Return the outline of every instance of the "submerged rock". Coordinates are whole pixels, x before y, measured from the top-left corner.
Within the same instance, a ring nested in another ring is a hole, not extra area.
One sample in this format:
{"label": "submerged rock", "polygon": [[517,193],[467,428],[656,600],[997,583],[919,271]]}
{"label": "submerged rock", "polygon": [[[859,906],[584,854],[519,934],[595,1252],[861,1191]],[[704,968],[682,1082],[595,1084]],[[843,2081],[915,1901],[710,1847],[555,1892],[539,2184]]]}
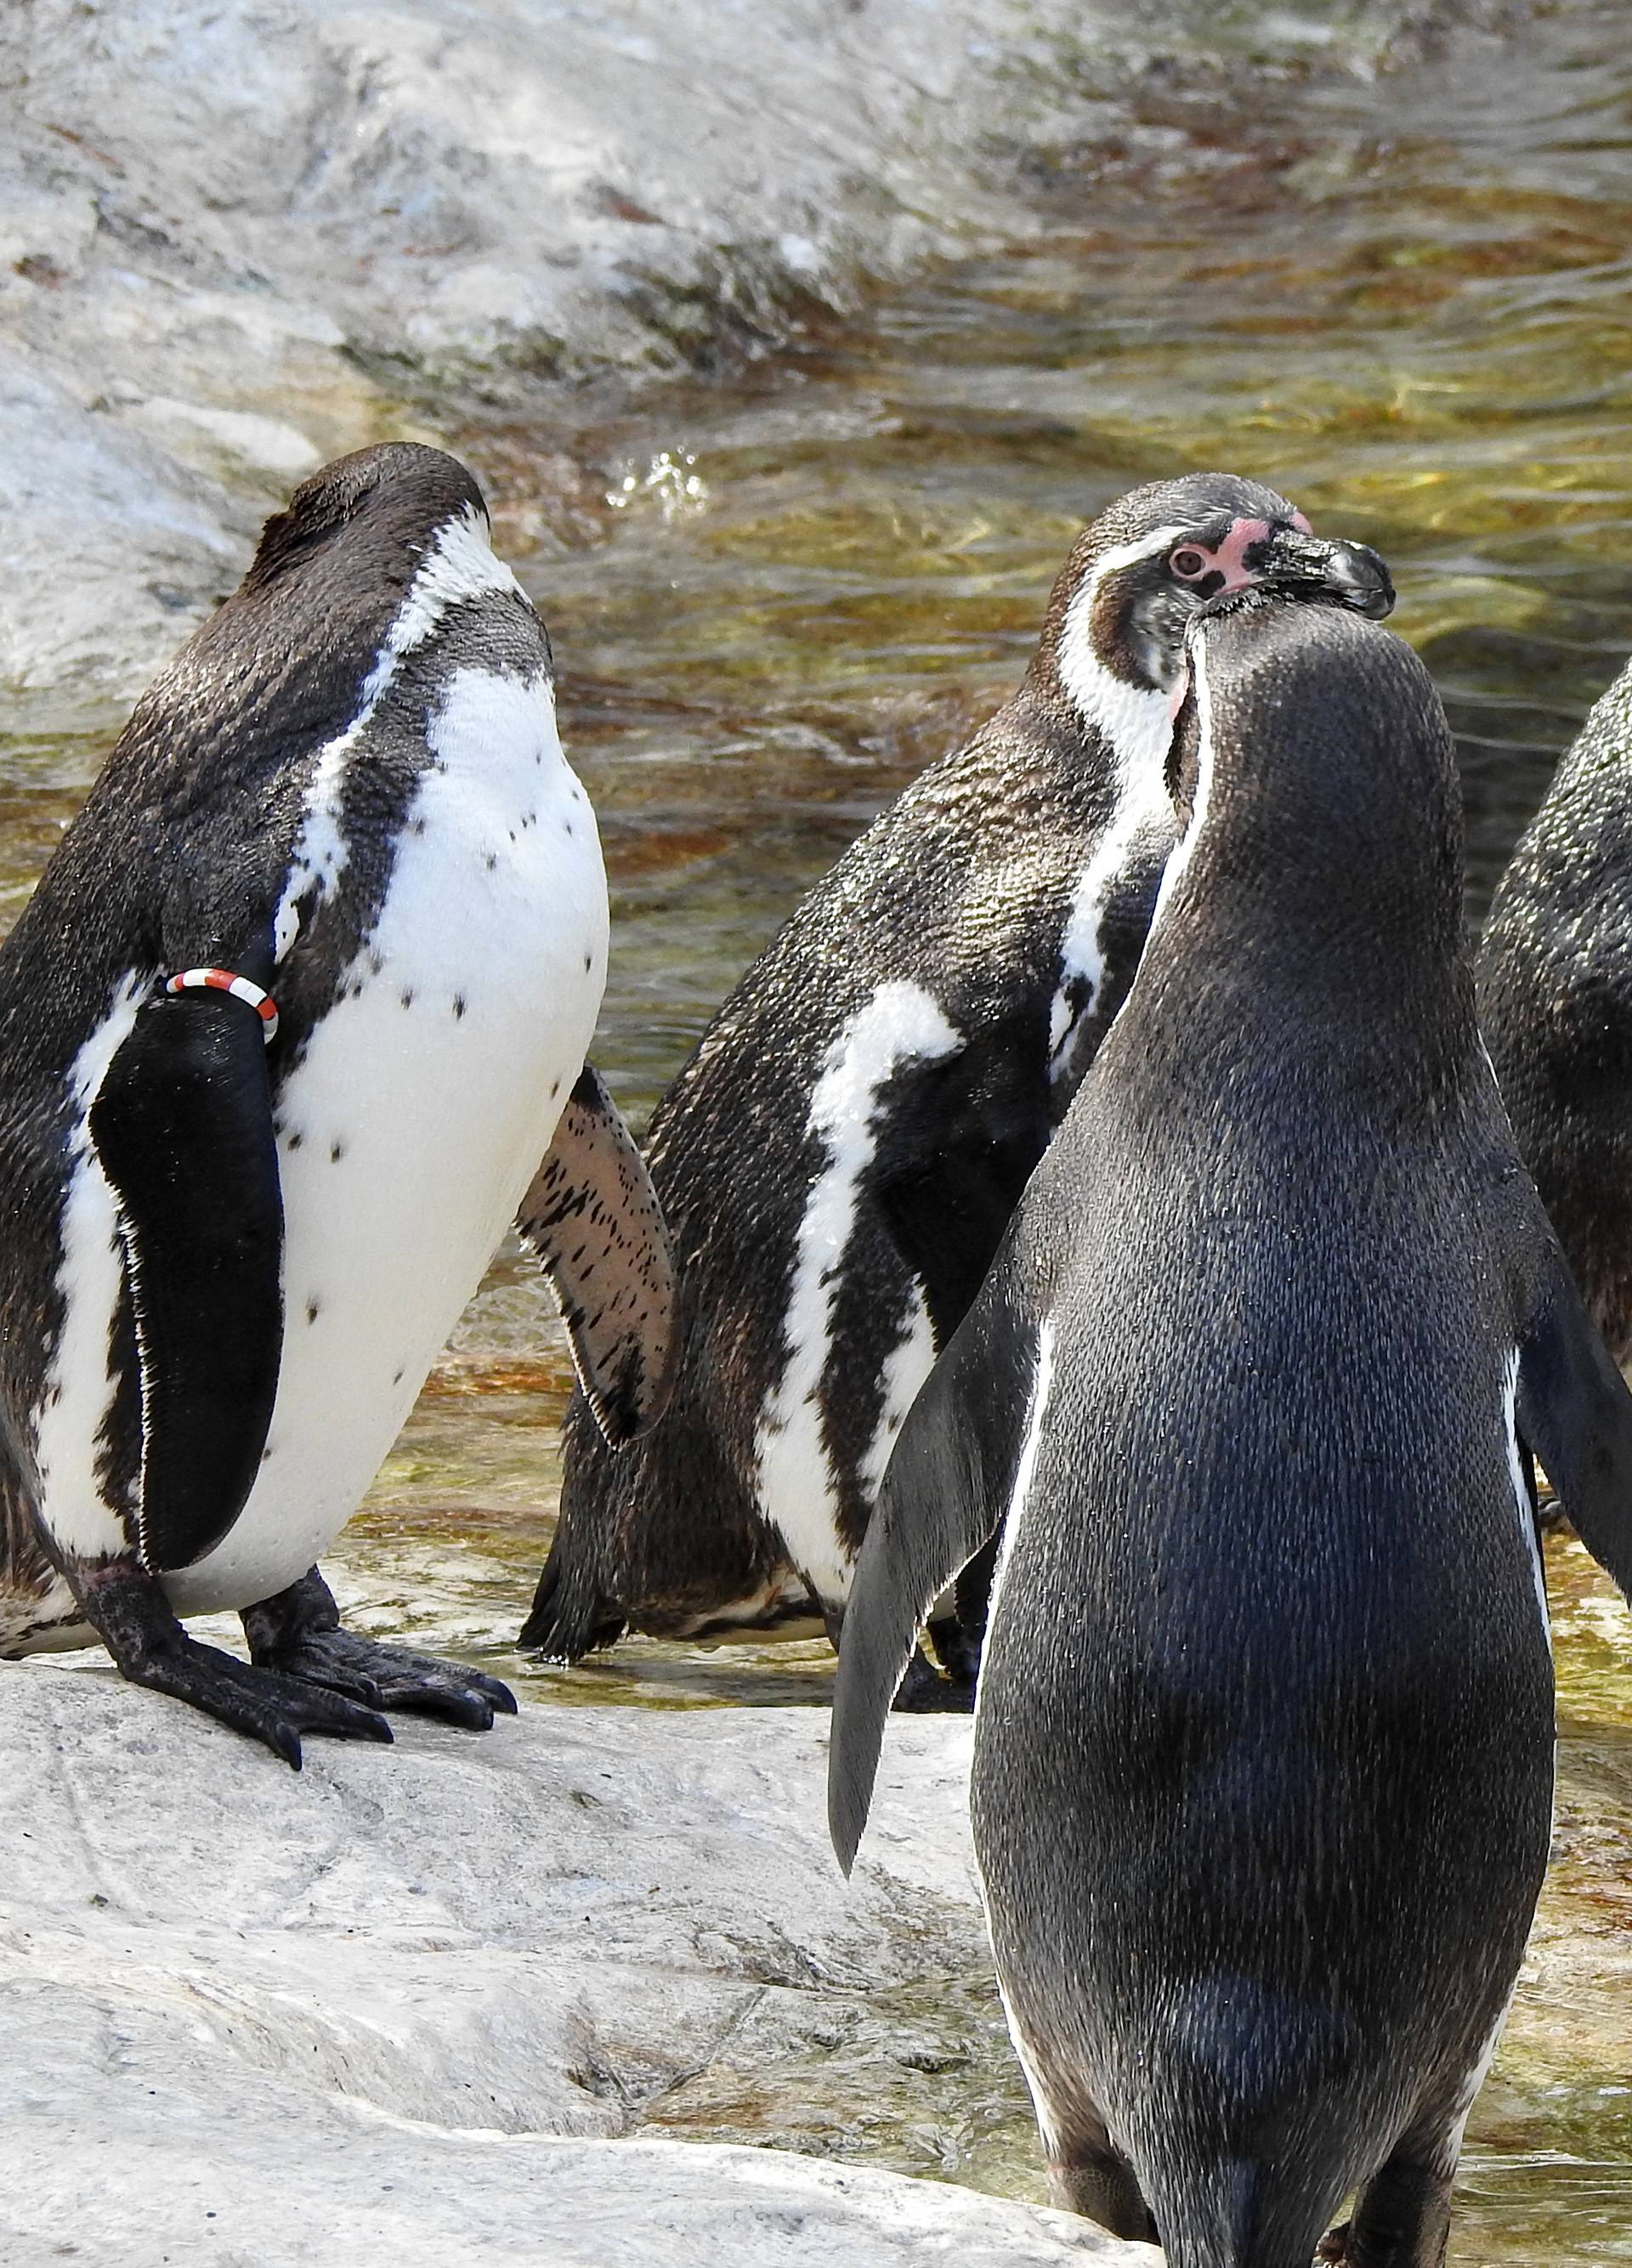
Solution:
{"label": "submerged rock", "polygon": [[10,2268],[77,2254],[137,2268],[194,2257],[267,2268],[488,2261],[722,2268],[730,2262],[1044,2264],[1157,2260],[1068,2217],[938,2183],[756,2149],[638,2137],[674,2101],[721,2070],[775,2087],[874,2022],[878,2091],[908,2121],[935,2079],[938,2029],[921,2017],[892,2042],[874,2011],[907,1988],[954,1985],[985,1958],[962,1796],[968,1726],[935,1719],[893,1727],[874,1837],[852,1885],[837,1875],[821,1823],[827,1719],[808,1710],[663,1713],[532,1708],[480,1739],[400,1720],[394,1751],[311,1741],[299,1778],[253,1745],[100,1669],[28,1661],[0,1671],[0,1775],[8,1855],[0,1915],[0,2246]]}

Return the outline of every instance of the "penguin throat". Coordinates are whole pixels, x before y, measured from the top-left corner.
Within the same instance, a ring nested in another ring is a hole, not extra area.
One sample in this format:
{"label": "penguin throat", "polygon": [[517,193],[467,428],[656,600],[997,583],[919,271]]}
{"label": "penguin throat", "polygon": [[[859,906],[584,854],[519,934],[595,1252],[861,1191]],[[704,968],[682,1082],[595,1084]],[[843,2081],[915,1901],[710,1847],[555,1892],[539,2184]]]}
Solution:
{"label": "penguin throat", "polygon": [[1159,780],[1165,770],[1172,730],[1168,692],[1130,683],[1108,669],[1085,641],[1073,651],[1062,645],[1059,669],[1065,691],[1081,717],[1113,750],[1123,777],[1150,772]]}

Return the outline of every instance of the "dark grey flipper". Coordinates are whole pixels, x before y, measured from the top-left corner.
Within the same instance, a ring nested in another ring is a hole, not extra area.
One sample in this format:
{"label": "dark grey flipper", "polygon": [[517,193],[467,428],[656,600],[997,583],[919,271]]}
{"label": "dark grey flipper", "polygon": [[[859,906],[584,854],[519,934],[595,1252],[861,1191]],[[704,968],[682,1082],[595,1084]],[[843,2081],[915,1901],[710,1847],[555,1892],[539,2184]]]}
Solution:
{"label": "dark grey flipper", "polygon": [[379,1642],[343,1630],[334,1596],[315,1566],[296,1584],[242,1612],[242,1622],[254,1665],[347,1697],[371,1709],[391,1709],[427,1715],[473,1730],[489,1730],[496,1712],[517,1714],[515,1697],[502,1682],[467,1665]]}
{"label": "dark grey flipper", "polygon": [[283,1210],[261,1021],[241,1000],[218,992],[195,991],[149,1001],[112,1059],[90,1115],[91,1140],[118,1199],[136,1320],[141,1376],[143,1443],[137,1536],[143,1564],[155,1573],[181,1569],[202,1558],[234,1525],[258,1474],[276,1393],[281,1354]]}
{"label": "dark grey flipper", "polygon": [[575,1363],[587,1401],[606,1440],[616,1447],[650,1429],[661,1418],[670,1399],[680,1353],[673,1260],[661,1209],[640,1153],[598,1074],[586,1063],[559,1122],[554,1141],[519,1209],[517,1226],[550,1278],[569,1332]]}
{"label": "dark grey flipper", "polygon": [[834,1847],[845,1874],[849,1874],[869,1809],[886,1718],[925,1619],[938,1595],[994,1535],[1003,1519],[1021,1452],[1033,1379],[1035,1336],[1014,1325],[999,1300],[989,1292],[975,1307],[937,1363],[910,1410],[891,1461],[861,1550],[844,1616],[833,1707],[828,1772],[828,1822]]}
{"label": "dark grey flipper", "polygon": [[1632,1596],[1632,1397],[1560,1256],[1555,1253],[1546,1292],[1520,1348],[1517,1419],[1520,1436],[1541,1463],[1562,1505],[1586,1548],[1628,1596]]}

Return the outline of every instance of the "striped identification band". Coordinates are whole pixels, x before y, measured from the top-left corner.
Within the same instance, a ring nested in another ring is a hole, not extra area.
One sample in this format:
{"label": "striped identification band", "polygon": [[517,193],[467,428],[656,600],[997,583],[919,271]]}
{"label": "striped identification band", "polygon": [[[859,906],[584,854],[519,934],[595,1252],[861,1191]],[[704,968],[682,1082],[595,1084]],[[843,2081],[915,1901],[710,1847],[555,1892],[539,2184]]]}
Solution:
{"label": "striped identification band", "polygon": [[263,1021],[263,1039],[268,1046],[276,1036],[279,1020],[276,1005],[271,996],[251,981],[231,971],[217,968],[200,968],[185,970],[170,976],[164,989],[173,995],[192,989],[206,988],[228,992],[253,1007]]}

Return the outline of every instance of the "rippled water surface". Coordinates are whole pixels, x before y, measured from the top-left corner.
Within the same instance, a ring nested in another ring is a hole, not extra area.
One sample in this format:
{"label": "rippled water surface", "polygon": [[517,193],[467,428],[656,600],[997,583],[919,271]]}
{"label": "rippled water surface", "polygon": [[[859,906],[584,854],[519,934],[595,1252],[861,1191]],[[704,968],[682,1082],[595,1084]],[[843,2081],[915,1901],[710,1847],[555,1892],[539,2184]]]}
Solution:
{"label": "rippled water surface", "polygon": [[[1464,764],[1474,915],[1559,751],[1632,643],[1632,5],[1586,4],[1524,18],[1376,78],[1287,65],[1252,84],[1195,68],[1133,70],[1084,88],[1084,142],[1018,159],[1015,235],[742,378],[667,391],[656,409],[610,415],[588,403],[552,430],[482,427],[457,437],[488,474],[501,536],[548,616],[562,665],[563,724],[601,815],[615,892],[614,967],[598,1056],[626,1104],[643,1114],[743,964],[878,806],[991,706],[1024,666],[1048,583],[1081,519],[1132,482],[1204,465],[1261,475],[1301,502],[1319,526],[1378,544],[1396,570],[1399,629],[1425,652],[1447,698]],[[1453,2259],[1528,2268],[1632,2259],[1632,1653],[1627,1616],[1575,1544],[1548,1542],[1560,1668],[1562,1770],[1557,1859],[1511,2028],[1470,2131]],[[573,1674],[534,1669],[509,1650],[549,1533],[565,1357],[536,1285],[509,1256],[497,1265],[334,1564],[362,1619],[489,1660],[534,1695],[666,1706],[826,1699],[831,1663],[819,1638],[709,1648],[636,1642]],[[952,1979],[931,2021],[951,2042],[942,2069],[877,2078],[843,2064],[800,2075],[801,2115],[693,2090],[661,2112],[676,2131],[780,2139],[1040,2195],[1035,2139],[988,1983]],[[6,742],[0,770],[0,913],[12,912],[106,748],[107,718],[86,715],[81,733]]]}

